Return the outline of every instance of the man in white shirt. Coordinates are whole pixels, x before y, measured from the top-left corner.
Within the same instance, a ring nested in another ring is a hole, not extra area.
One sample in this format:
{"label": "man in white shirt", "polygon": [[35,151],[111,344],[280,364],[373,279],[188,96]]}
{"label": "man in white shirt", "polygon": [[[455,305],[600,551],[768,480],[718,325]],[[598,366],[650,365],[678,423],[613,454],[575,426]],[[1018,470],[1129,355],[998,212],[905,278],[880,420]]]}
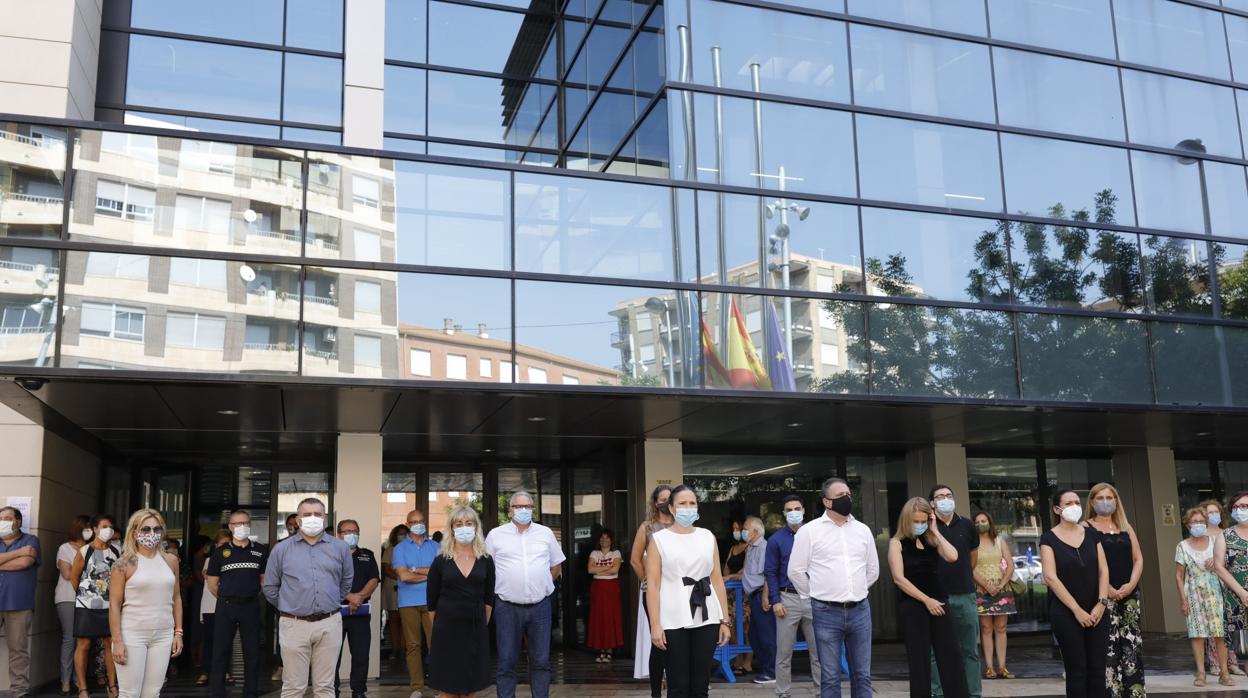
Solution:
{"label": "man in white shirt", "polygon": [[788,568],[790,582],[800,595],[809,596],[811,600],[814,630],[821,672],[820,691],[821,698],[841,698],[841,657],[843,646],[849,665],[852,698],[869,698],[872,694],[871,669],[871,646],[872,626],[870,608],[867,598],[870,586],[879,578],[879,559],[875,541],[870,529],[852,516],[852,498],[847,482],[838,478],[828,478],[821,487],[826,514],[803,525],[795,536]]}
{"label": "man in white shirt", "polygon": [[523,638],[528,652],[532,698],[548,698],[550,679],[550,646],[552,623],[552,593],[565,556],[551,529],[532,521],[533,499],[527,492],[519,491],[510,496],[511,521],[492,530],[486,538],[486,551],[493,559],[495,570],[495,603],[493,613],[498,651],[496,684],[498,698],[514,698],[516,687],[516,667]]}

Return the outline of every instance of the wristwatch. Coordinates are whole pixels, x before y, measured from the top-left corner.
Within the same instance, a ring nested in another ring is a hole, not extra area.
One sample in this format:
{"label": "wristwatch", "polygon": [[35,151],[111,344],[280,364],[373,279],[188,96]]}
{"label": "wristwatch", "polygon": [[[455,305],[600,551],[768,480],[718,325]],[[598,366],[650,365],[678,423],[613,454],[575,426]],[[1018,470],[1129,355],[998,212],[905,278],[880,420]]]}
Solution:
{"label": "wristwatch", "polygon": [[1100,603],[1108,609],[1112,601],[1108,597],[1104,597],[1098,600]]}

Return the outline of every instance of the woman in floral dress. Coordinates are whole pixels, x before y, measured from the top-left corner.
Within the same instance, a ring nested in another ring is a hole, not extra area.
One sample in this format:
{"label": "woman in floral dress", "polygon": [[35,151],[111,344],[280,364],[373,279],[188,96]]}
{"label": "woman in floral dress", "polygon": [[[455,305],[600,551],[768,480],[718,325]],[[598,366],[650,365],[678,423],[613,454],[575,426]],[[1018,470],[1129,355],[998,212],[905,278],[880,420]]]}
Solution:
{"label": "woman in floral dress", "polygon": [[1222,536],[1216,539],[1215,554],[1215,571],[1225,587],[1224,602],[1227,608],[1225,615],[1228,634],[1233,635],[1248,626],[1248,591],[1245,587],[1248,583],[1248,491],[1241,491],[1233,496],[1229,501],[1233,526],[1224,530]]}
{"label": "woman in floral dress", "polygon": [[[976,588],[977,611],[980,619],[980,633],[985,667],[984,678],[993,679],[1000,677],[1006,679],[1014,679],[1006,664],[1006,637],[1009,616],[1016,613],[1015,595],[1010,586],[1013,568],[1011,551],[1003,536],[998,534],[990,514],[982,510],[974,515],[974,523],[979,534],[979,542],[973,576]],[[993,664],[995,652],[997,664]]]}
{"label": "woman in floral dress", "polygon": [[1224,612],[1221,585],[1215,573],[1207,569],[1206,564],[1216,553],[1216,540],[1207,533],[1207,513],[1198,507],[1187,510],[1183,517],[1183,524],[1191,536],[1177,544],[1175,553],[1176,577],[1183,612],[1197,668],[1194,686],[1201,687],[1206,686],[1205,645],[1212,638],[1218,660],[1219,683],[1229,686],[1234,684],[1227,667],[1227,649],[1224,639],[1225,635]]}
{"label": "woman in floral dress", "polygon": [[1106,614],[1110,627],[1106,668],[1106,684],[1109,695],[1114,698],[1146,696],[1144,669],[1142,659],[1141,603],[1139,585],[1143,572],[1144,562],[1138,539],[1129,522],[1117,490],[1109,483],[1098,483],[1089,490],[1085,524],[1098,533],[1109,571],[1108,605]]}

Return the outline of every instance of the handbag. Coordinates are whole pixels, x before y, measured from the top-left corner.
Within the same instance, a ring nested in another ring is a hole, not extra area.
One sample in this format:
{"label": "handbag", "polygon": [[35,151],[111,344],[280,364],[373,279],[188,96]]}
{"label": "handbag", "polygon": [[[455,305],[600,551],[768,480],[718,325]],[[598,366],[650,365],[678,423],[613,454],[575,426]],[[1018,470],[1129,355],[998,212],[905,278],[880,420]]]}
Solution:
{"label": "handbag", "polygon": [[995,542],[1000,558],[1000,568],[1003,575],[1008,580],[1004,586],[1004,589],[1015,595],[1024,593],[1026,589],[1025,585],[1014,577],[1011,562],[1006,556],[1000,537],[999,536]]}

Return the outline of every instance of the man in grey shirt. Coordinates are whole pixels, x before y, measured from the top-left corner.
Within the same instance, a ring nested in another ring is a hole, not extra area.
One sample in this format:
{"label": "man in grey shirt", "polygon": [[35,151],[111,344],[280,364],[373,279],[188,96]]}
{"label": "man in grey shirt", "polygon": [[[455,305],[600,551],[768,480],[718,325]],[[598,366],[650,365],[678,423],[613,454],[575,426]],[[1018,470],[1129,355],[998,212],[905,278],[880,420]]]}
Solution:
{"label": "man in grey shirt", "polygon": [[349,546],[341,540],[325,533],[327,519],[325,503],[309,497],[298,504],[299,532],[287,542],[273,547],[264,573],[263,590],[265,596],[278,610],[280,647],[283,663],[282,698],[302,698],[308,686],[310,673],[315,698],[335,698],[334,678],[343,638],[340,602],[350,591],[353,579],[353,566]]}
{"label": "man in grey shirt", "polygon": [[744,521],[748,545],[742,579],[742,585],[749,604],[750,614],[749,642],[753,650],[754,664],[758,674],[754,680],[756,684],[775,684],[776,627],[775,618],[772,614],[764,573],[766,550],[765,528],[762,520],[756,516],[748,516]]}

